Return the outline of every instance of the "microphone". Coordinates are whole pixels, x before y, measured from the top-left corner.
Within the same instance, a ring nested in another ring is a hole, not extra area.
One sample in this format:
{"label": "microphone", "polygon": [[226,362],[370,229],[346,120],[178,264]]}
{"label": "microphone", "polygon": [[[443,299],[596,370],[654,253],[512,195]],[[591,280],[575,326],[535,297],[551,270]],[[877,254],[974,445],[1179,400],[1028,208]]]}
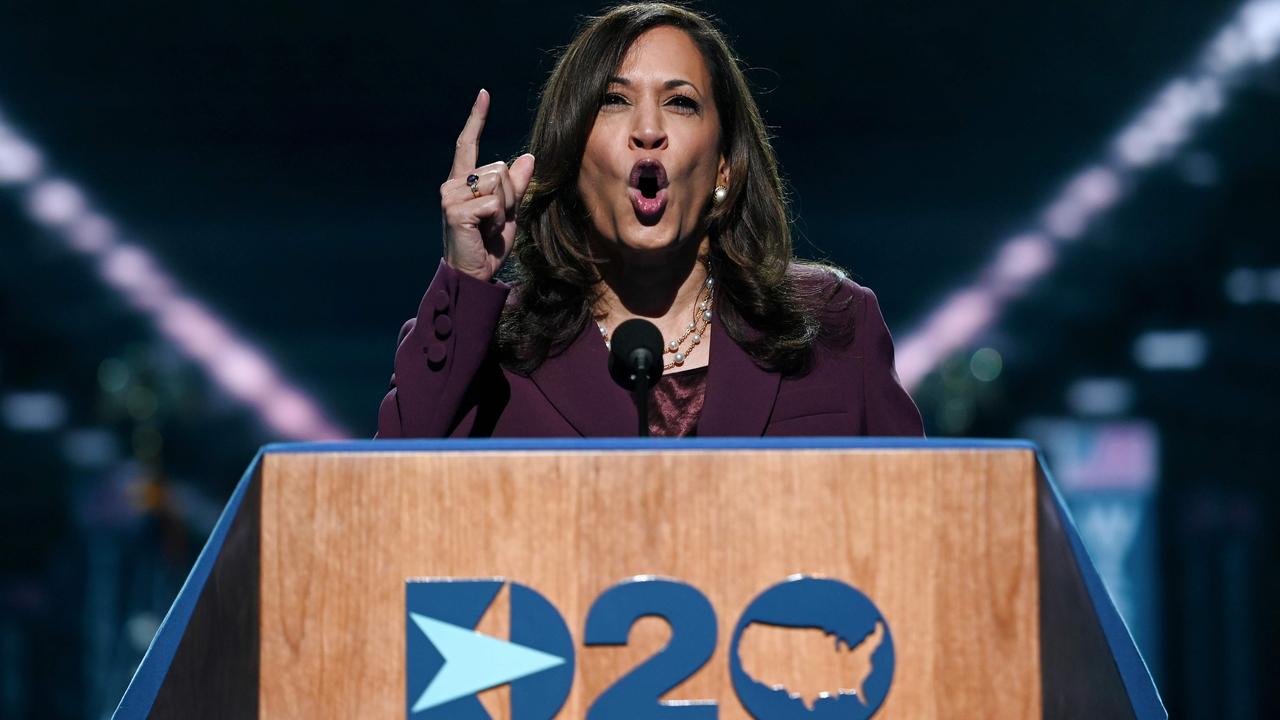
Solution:
{"label": "microphone", "polygon": [[632,394],[638,412],[638,435],[646,438],[649,434],[647,418],[648,392],[663,374],[662,357],[663,339],[657,327],[646,320],[634,319],[622,323],[614,331],[610,342],[609,372],[614,381]]}

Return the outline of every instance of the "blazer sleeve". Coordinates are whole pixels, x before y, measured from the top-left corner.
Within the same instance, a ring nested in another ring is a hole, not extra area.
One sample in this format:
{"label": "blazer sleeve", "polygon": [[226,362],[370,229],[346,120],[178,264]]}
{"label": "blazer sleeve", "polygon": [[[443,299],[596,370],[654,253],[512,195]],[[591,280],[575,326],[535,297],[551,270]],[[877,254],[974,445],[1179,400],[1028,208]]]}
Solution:
{"label": "blazer sleeve", "polygon": [[488,353],[511,286],[495,281],[486,282],[458,272],[442,260],[419,306],[417,316],[405,322],[400,331],[389,389],[379,406],[377,438],[447,437],[460,411],[466,393]]}
{"label": "blazer sleeve", "polygon": [[893,341],[875,295],[869,288],[858,286],[862,296],[855,326],[855,355],[862,359],[863,376],[864,410],[863,427],[869,436],[909,436],[922,437],[924,433],[921,415],[916,405],[901,383],[895,370]]}

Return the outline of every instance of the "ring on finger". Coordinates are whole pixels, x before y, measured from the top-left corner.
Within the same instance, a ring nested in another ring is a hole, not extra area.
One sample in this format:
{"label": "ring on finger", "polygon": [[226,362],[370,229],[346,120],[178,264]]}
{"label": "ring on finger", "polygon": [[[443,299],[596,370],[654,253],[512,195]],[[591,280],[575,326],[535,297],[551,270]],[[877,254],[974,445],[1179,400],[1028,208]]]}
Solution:
{"label": "ring on finger", "polygon": [[466,182],[470,189],[474,198],[479,198],[481,195],[479,188],[479,176],[476,174],[471,174],[466,177]]}

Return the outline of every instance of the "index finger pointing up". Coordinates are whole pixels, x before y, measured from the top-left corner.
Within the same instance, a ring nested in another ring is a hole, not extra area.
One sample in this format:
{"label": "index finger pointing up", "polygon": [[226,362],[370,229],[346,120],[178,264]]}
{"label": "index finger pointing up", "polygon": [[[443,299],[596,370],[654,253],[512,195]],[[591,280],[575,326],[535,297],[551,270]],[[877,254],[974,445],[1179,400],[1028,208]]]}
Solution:
{"label": "index finger pointing up", "polygon": [[490,96],[486,90],[481,89],[473,106],[471,112],[457,141],[454,159],[449,178],[451,179],[463,177],[475,168],[478,155],[478,139],[483,129],[489,106]]}

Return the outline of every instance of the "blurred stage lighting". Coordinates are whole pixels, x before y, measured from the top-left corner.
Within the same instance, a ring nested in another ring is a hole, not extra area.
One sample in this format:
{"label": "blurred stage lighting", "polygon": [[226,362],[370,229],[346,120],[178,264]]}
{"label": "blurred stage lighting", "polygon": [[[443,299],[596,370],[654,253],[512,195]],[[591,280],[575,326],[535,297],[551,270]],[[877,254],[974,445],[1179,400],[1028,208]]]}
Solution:
{"label": "blurred stage lighting", "polygon": [[84,468],[103,468],[119,460],[120,454],[118,443],[114,433],[101,428],[85,428],[68,431],[63,438],[63,455],[73,465]]}
{"label": "blurred stage lighting", "polygon": [[10,132],[4,118],[0,114],[0,186],[31,182],[40,172],[42,164],[41,156],[34,146]]}
{"label": "blurred stage lighting", "polygon": [[1106,417],[1123,416],[1130,412],[1133,404],[1134,394],[1132,383],[1125,379],[1115,378],[1090,377],[1077,380],[1068,387],[1066,396],[1068,407],[1074,415],[1084,417]]}
{"label": "blurred stage lighting", "polygon": [[50,431],[61,427],[67,420],[67,408],[63,397],[51,392],[28,391],[8,393],[0,401],[0,414],[6,426],[12,430],[22,432]]}
{"label": "blurred stage lighting", "polygon": [[1262,295],[1263,273],[1255,269],[1242,267],[1231,271],[1225,279],[1224,288],[1225,294],[1231,302],[1241,305],[1245,305],[1261,301]]}
{"label": "blurred stage lighting", "polygon": [[[1117,132],[1101,154],[1070,177],[1059,192],[1036,213],[1031,227],[998,243],[992,260],[970,285],[952,292],[898,343],[897,368],[902,382],[912,390],[951,354],[976,342],[999,318],[1004,307],[1024,294],[1033,282],[1052,270],[1062,248],[1083,236],[1100,217],[1120,203],[1145,172],[1183,152],[1197,131],[1225,108],[1231,91],[1247,80],[1252,71],[1273,61],[1280,50],[1280,0],[1249,0],[1242,4],[1230,21],[1214,35],[1188,71],[1172,79]],[[1216,179],[1216,167],[1210,169],[1199,154],[1190,161],[1190,171],[1194,180],[1208,182]]]}
{"label": "blurred stage lighting", "polygon": [[[41,152],[0,114],[0,185],[18,196],[29,218],[74,251],[86,257],[105,284],[119,294],[130,307],[151,319],[160,334],[190,360],[201,367],[217,388],[249,407],[273,435],[294,440],[336,439],[350,435],[332,422],[312,399],[284,379],[262,351],[238,336],[213,310],[184,292],[175,278],[162,269],[153,256],[140,245],[123,237],[116,224],[92,204],[87,193],[73,182],[47,173]],[[38,423],[40,404],[25,404],[21,397],[14,406],[18,423]]]}
{"label": "blurred stage lighting", "polygon": [[1193,370],[1203,365],[1208,355],[1208,340],[1204,333],[1198,330],[1182,330],[1178,331],[1151,331],[1141,334],[1135,339],[1133,351],[1135,360],[1139,366],[1149,370]]}
{"label": "blurred stage lighting", "polygon": [[1224,281],[1224,293],[1233,304],[1244,305],[1259,303],[1280,303],[1280,268],[1261,268],[1239,267],[1228,273]]}
{"label": "blurred stage lighting", "polygon": [[1003,368],[1003,359],[1000,353],[993,348],[986,347],[978,350],[971,356],[969,366],[973,377],[982,382],[992,382],[998,378]]}
{"label": "blurred stage lighting", "polygon": [[1269,270],[1264,274],[1262,283],[1263,295],[1268,302],[1275,303],[1280,303],[1280,268],[1274,268]]}
{"label": "blurred stage lighting", "polygon": [[73,184],[68,181],[60,179],[43,179],[34,182],[27,199],[27,209],[31,218],[42,224],[57,227],[63,227],[75,221],[85,210],[86,202],[82,192]]}

